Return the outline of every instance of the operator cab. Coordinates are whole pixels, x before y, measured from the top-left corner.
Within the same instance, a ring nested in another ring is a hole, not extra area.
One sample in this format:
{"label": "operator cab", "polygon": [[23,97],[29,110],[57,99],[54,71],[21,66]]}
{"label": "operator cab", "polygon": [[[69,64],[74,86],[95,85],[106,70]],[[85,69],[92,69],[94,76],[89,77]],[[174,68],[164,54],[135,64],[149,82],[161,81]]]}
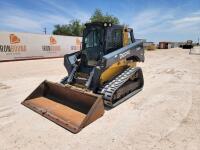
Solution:
{"label": "operator cab", "polygon": [[[100,22],[96,22],[94,23],[89,23],[85,24],[86,27],[83,32],[83,41],[81,55],[81,60],[83,64],[89,67],[90,66],[96,66],[103,56],[115,50],[123,47],[124,36],[124,32],[129,32],[131,35],[131,33],[126,27],[126,31],[123,25],[113,25],[110,23],[104,22],[106,23]],[[131,40],[132,41],[133,36],[130,37],[132,37]]]}

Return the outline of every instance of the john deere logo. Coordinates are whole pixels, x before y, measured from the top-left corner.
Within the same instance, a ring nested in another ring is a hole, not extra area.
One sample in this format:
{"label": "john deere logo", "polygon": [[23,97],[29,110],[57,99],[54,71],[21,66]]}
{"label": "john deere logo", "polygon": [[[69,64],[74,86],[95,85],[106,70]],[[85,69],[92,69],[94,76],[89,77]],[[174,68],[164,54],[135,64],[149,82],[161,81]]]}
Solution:
{"label": "john deere logo", "polygon": [[61,50],[60,45],[56,45],[57,43],[56,39],[54,39],[56,38],[52,36],[49,38],[50,44],[51,45],[44,45],[42,46],[42,50],[48,52],[53,52],[53,53],[57,51],[60,51]]}
{"label": "john deere logo", "polygon": [[23,52],[27,51],[26,50],[26,46],[19,43],[21,42],[19,37],[16,37],[18,36],[14,34],[10,34],[8,38],[9,38],[10,42],[10,45],[0,45],[0,52],[5,52],[7,54],[13,54],[11,53],[15,54]]}

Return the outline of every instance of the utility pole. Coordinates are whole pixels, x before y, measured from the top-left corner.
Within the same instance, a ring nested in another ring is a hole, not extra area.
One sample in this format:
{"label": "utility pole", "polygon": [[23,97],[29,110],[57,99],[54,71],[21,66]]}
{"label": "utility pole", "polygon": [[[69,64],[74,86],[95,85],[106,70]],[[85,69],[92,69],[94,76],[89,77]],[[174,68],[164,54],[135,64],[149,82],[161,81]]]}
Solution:
{"label": "utility pole", "polygon": [[45,26],[43,33],[44,32],[45,35],[47,32],[46,28]]}

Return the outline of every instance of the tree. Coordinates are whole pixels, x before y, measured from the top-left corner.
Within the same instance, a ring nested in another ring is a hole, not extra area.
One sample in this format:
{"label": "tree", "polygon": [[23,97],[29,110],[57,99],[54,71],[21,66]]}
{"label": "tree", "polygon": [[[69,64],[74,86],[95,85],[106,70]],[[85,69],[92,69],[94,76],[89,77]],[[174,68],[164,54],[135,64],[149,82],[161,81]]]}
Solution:
{"label": "tree", "polygon": [[[82,33],[84,28],[84,24],[81,23],[79,19],[78,21],[77,19],[75,20],[71,20],[69,24],[62,25],[58,25],[60,24],[54,26],[55,29],[53,30],[53,34],[57,35],[61,35],[76,36],[82,36]],[[106,12],[105,16],[100,9],[96,9],[90,19],[90,22],[110,22],[114,24],[119,24],[119,19],[117,17],[107,14]]]}
{"label": "tree", "polygon": [[119,19],[117,17],[110,15],[107,13],[104,15],[100,9],[96,9],[90,19],[91,22],[110,22],[114,24],[119,24]]}
{"label": "tree", "polygon": [[82,36],[82,32],[84,27],[84,25],[80,23],[80,20],[74,20],[70,21],[70,23],[65,25],[55,25],[54,27],[55,29],[53,30],[53,34],[58,35],[62,35],[77,36]]}
{"label": "tree", "polygon": [[104,17],[102,11],[100,9],[96,9],[90,19],[91,22],[103,22],[104,21]]}

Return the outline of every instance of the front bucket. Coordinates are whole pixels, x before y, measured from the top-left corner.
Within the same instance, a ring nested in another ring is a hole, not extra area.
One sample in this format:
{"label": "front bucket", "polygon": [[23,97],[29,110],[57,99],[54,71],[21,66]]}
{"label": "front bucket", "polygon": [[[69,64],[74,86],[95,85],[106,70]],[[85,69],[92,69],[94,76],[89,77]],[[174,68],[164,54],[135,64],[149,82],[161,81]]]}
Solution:
{"label": "front bucket", "polygon": [[57,83],[53,83],[48,81],[43,81],[22,103],[23,105],[29,108],[63,127],[74,133],[78,132],[83,128],[100,117],[104,114],[104,108],[103,101],[101,97],[78,89],[72,86],[65,86]]}

